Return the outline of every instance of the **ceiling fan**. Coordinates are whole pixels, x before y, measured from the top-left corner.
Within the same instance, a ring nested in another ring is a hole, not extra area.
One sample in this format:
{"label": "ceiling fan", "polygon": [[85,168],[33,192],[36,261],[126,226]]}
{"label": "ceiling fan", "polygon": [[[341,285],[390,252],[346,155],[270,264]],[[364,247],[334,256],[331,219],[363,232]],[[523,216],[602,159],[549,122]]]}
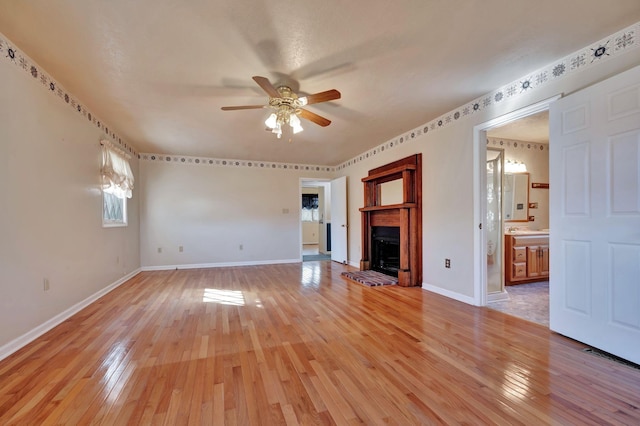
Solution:
{"label": "ceiling fan", "polygon": [[289,86],[282,85],[276,88],[266,77],[254,76],[253,79],[269,96],[269,100],[267,105],[228,106],[220,108],[225,111],[251,109],[271,108],[273,112],[265,122],[269,130],[276,134],[279,139],[282,135],[282,126],[286,124],[290,125],[294,134],[303,130],[298,116],[324,127],[329,125],[331,121],[317,114],[302,108],[307,105],[340,99],[341,95],[339,91],[334,89],[306,96],[299,97]]}

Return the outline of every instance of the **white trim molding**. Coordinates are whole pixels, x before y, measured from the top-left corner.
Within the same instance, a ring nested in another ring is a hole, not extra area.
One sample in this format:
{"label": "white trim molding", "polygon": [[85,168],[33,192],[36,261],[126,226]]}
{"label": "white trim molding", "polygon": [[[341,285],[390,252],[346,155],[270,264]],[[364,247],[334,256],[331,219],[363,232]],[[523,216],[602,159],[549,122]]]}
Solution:
{"label": "white trim molding", "polygon": [[474,295],[471,304],[478,306],[486,306],[488,299],[486,261],[486,230],[482,226],[486,221],[486,150],[487,144],[486,131],[491,129],[540,112],[548,110],[552,103],[561,98],[562,94],[558,94],[551,97],[477,125],[473,129],[473,153],[474,157],[473,168],[474,184],[473,188],[474,210],[474,260]]}
{"label": "white trim molding", "polygon": [[143,271],[161,271],[166,270],[189,269],[214,268],[225,267],[250,266],[277,264],[301,263],[301,259],[283,259],[281,260],[249,261],[235,262],[208,263],[198,264],[189,264],[167,265],[144,266],[140,269]]}
{"label": "white trim molding", "polygon": [[441,295],[467,304],[475,305],[475,301],[473,297],[466,296],[449,290],[426,283],[422,283],[422,289],[427,291]]}
{"label": "white trim molding", "polygon": [[137,269],[128,274],[83,300],[79,302],[57,315],[43,323],[35,328],[0,347],[0,361],[9,356],[60,324],[105,295],[121,285],[141,272],[141,269]]}

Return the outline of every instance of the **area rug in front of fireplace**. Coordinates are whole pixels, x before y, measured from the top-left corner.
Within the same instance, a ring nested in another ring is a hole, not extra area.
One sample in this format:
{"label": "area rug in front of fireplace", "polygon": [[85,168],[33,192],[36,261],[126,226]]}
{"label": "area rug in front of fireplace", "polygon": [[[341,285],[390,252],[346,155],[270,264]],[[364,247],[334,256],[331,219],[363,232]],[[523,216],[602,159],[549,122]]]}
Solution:
{"label": "area rug in front of fireplace", "polygon": [[395,285],[398,283],[398,279],[394,277],[386,275],[376,271],[370,270],[366,270],[364,271],[342,272],[341,275],[350,280],[369,286],[391,285]]}

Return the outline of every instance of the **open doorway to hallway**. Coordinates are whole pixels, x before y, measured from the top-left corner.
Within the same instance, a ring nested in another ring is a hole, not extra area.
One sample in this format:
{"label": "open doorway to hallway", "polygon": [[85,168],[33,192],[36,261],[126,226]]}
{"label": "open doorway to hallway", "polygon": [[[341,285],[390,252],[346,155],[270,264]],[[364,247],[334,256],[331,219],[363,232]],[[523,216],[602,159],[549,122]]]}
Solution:
{"label": "open doorway to hallway", "polygon": [[331,241],[330,237],[331,209],[330,203],[331,197],[331,187],[330,182],[325,181],[303,180],[301,184],[301,223],[302,249],[302,261],[318,261],[331,260]]}

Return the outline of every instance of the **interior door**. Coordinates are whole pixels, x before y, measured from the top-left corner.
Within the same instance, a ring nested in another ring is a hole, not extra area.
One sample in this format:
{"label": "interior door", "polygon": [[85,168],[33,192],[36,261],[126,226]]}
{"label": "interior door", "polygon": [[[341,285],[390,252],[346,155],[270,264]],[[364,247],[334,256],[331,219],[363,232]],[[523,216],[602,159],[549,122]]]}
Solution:
{"label": "interior door", "polygon": [[347,262],[347,231],[348,227],[347,218],[347,196],[346,175],[331,181],[331,260],[346,264]]}
{"label": "interior door", "polygon": [[640,66],[562,99],[550,106],[550,228],[550,328],[562,334],[640,364],[640,224]]}

